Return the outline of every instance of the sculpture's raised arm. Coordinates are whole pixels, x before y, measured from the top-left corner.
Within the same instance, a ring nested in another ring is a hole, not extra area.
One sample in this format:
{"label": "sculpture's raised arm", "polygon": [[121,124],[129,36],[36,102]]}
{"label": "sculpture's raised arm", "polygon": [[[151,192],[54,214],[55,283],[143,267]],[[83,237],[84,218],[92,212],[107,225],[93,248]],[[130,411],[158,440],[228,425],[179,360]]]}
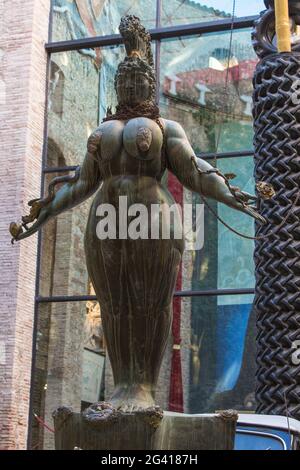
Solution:
{"label": "sculpture's raised arm", "polygon": [[[59,177],[54,179],[49,186],[49,193],[47,197],[43,199],[37,199],[28,203],[31,208],[30,215],[22,218],[23,224],[11,223],[10,230],[14,242],[27,238],[35,233],[48,221],[53,217],[80,204],[91,196],[98,188],[101,181],[101,176],[99,166],[98,154],[100,147],[101,132],[98,128],[90,137],[87,144],[87,152],[83,164],[76,171],[75,176],[71,177]],[[54,189],[57,184],[68,180],[55,194]],[[27,224],[34,222],[32,226],[28,228]]]}
{"label": "sculpture's raised arm", "polygon": [[240,190],[240,189],[230,185],[220,172],[205,161],[196,157],[194,152],[181,125],[173,121],[166,121],[167,157],[168,169],[173,173],[184,186],[190,190],[223,203],[232,208],[243,212],[253,217],[263,223],[265,223],[265,219],[247,203],[251,200],[255,201],[256,197]]}

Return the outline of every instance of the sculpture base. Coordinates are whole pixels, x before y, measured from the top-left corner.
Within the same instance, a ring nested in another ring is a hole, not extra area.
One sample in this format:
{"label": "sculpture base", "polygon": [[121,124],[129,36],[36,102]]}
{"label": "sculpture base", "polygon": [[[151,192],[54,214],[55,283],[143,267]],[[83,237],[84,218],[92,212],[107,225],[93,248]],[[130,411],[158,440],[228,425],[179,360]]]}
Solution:
{"label": "sculpture base", "polygon": [[152,408],[134,413],[125,413],[117,411],[109,403],[99,403],[92,406],[83,413],[74,413],[71,408],[64,407],[58,408],[53,415],[55,427],[55,442],[56,450],[72,450],[76,449],[87,450],[233,450],[237,420],[238,414],[233,411],[222,412],[214,415],[192,415],[169,412],[164,412],[158,407]]}

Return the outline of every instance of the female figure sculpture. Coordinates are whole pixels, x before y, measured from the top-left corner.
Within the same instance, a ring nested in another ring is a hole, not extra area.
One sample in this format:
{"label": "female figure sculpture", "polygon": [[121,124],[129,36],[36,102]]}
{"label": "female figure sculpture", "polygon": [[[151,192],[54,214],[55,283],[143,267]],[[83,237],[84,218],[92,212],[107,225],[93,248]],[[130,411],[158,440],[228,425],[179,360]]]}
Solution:
{"label": "female figure sculpture", "polygon": [[[155,390],[162,360],[171,326],[173,294],[184,245],[183,236],[179,240],[174,236],[179,217],[170,222],[162,210],[161,216],[162,222],[170,225],[170,238],[165,240],[160,230],[159,236],[152,238],[146,227],[147,237],[132,239],[122,235],[114,239],[102,239],[97,236],[97,226],[99,222],[99,205],[108,204],[114,206],[117,214],[116,232],[119,228],[119,218],[126,217],[119,206],[119,197],[126,197],[128,206],[143,204],[148,210],[154,205],[174,206],[175,202],[166,188],[162,186],[161,180],[166,169],[172,172],[185,187],[263,221],[259,214],[247,203],[255,197],[231,187],[219,173],[206,162],[196,157],[183,129],[178,123],[160,118],[158,108],[155,103],[156,82],[150,45],[150,36],[135,16],[127,16],[121,20],[120,30],[125,42],[127,57],[119,66],[115,81],[118,103],[116,114],[108,116],[88,140],[85,160],[75,176],[54,194],[54,186],[59,178],[52,183],[50,195],[45,199],[30,202],[32,209],[29,217],[23,218],[25,230],[15,224],[10,227],[15,240],[21,240],[36,232],[51,218],[79,204],[98,191],[90,211],[85,238],[85,248],[88,270],[100,305],[105,338],[114,376],[115,388],[110,402],[114,408],[126,412],[138,411],[153,407],[155,403]],[[36,219],[35,223],[29,228],[26,224]]]}

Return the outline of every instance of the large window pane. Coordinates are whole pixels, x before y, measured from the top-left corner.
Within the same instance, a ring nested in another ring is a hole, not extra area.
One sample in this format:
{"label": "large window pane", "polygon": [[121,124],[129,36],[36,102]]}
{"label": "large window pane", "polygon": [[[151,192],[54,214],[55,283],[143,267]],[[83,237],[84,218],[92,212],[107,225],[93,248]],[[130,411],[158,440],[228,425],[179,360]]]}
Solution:
{"label": "large window pane", "polygon": [[[114,80],[118,65],[125,57],[125,48],[122,46],[98,48],[94,50],[83,50],[51,54],[50,78],[48,102],[48,151],[47,166],[75,166],[81,164],[86,152],[86,145],[88,137],[106,116],[109,109],[114,112],[117,105],[117,99],[114,84]],[[155,58],[155,43],[152,47]]]}
{"label": "large window pane", "polygon": [[131,0],[120,0],[116,1],[108,0],[54,0],[53,11],[52,41],[67,40],[75,40],[80,38],[115,34],[119,33],[118,29],[121,17],[127,14],[132,14],[140,17],[144,25],[147,29],[154,28],[156,24],[156,0],[145,0],[141,1]]}
{"label": "large window pane", "polygon": [[[89,282],[86,264],[84,245],[84,237],[90,208],[92,199],[75,208],[64,213],[49,221],[43,228],[41,258],[40,287],[39,294],[44,297],[55,296],[76,296],[89,294]],[[53,176],[53,175],[47,177],[48,182]]]}
{"label": "large window pane", "polygon": [[[191,23],[213,21],[231,18],[232,14],[233,4],[232,0],[162,0],[162,21],[163,25],[169,26],[177,24],[186,24]],[[235,17],[258,15],[261,10],[265,9],[263,0],[253,0],[250,2],[245,2],[243,1],[237,2],[235,13]]]}
{"label": "large window pane", "polygon": [[[253,250],[254,252],[254,241],[242,237],[235,234],[219,222],[218,225],[218,283],[217,285],[219,289],[231,289],[254,288],[255,284]],[[254,194],[255,192],[254,175],[254,164],[253,157],[236,157],[238,158],[219,159],[217,165],[223,174],[230,173],[238,175],[231,183],[246,192]],[[218,214],[226,223],[239,232],[247,236],[254,237],[255,233],[254,226],[254,220],[247,215],[238,212],[222,204],[218,204]]]}
{"label": "large window pane", "polygon": [[249,411],[254,410],[255,372],[255,319],[252,307],[253,296],[222,296],[218,297],[200,297],[192,299],[191,340],[191,346],[189,404],[189,412],[193,413],[212,412],[222,409],[234,408],[238,410]]}
{"label": "large window pane", "polygon": [[160,106],[163,117],[179,121],[183,125],[196,152],[220,152],[251,149],[253,137],[251,108],[252,98],[252,79],[257,60],[251,44],[251,33],[249,29],[233,32],[231,52],[230,51],[230,33],[207,34],[200,37],[194,37],[161,41],[161,47]]}
{"label": "large window pane", "polygon": [[[253,288],[255,283],[254,274],[254,263],[253,259],[254,241],[237,235],[224,226],[208,208],[204,206],[201,196],[182,187],[180,183],[172,177],[172,185],[169,177],[169,187],[173,195],[179,195],[184,205],[183,209],[184,221],[189,221],[189,208],[193,207],[193,225],[189,224],[185,227],[186,249],[183,255],[184,275],[184,290],[246,289]],[[232,184],[238,186],[242,190],[254,194],[253,163],[253,157],[236,157],[232,158],[219,159],[216,165],[224,173],[232,172],[238,175]],[[234,229],[247,236],[254,237],[254,220],[247,215],[228,207],[208,198],[207,203],[222,220]]]}
{"label": "large window pane", "polygon": [[34,376],[33,403],[33,424],[31,430],[31,448],[35,450],[41,449],[48,450],[54,450],[54,435],[49,429],[53,428],[52,412],[60,406],[65,405],[71,406],[75,411],[79,412],[90,404],[104,399],[104,380],[105,346],[101,318],[101,311],[98,304],[91,302],[72,302],[74,303],[40,304],[38,310],[36,357]]}
{"label": "large window pane", "polygon": [[48,166],[66,166],[72,166],[80,164],[85,156],[87,139],[92,132],[106,115],[108,107],[114,109],[117,104],[114,87],[114,78],[117,66],[124,56],[124,49],[122,45],[117,47],[108,47],[100,49],[76,51],[52,54],[51,61],[48,107],[48,157],[47,162]]}

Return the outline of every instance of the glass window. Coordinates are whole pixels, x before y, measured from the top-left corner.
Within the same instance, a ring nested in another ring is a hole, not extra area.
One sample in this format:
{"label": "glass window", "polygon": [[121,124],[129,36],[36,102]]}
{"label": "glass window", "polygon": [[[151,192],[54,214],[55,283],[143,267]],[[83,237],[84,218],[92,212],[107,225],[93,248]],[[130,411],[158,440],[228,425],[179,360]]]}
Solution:
{"label": "glass window", "polygon": [[[49,92],[48,97],[48,149],[47,166],[57,167],[59,158],[63,166],[76,166],[82,163],[86,152],[87,139],[107,115],[110,109],[114,113],[117,103],[114,82],[117,66],[125,57],[125,46],[119,46],[57,53],[51,55]],[[155,44],[153,44],[153,55],[155,58]]]}
{"label": "glass window", "polygon": [[52,412],[60,405],[65,404],[72,407],[75,412],[79,412],[92,403],[104,399],[104,384],[105,350],[101,318],[101,311],[98,304],[91,302],[71,302],[67,303],[60,303],[40,304],[38,310],[36,357],[34,376],[33,413],[33,423],[31,433],[31,449],[54,450],[54,441]]}
{"label": "glass window", "polygon": [[[232,15],[233,4],[232,0],[177,0],[173,1],[167,0],[162,0],[162,24],[168,26],[179,24],[183,24],[213,21],[219,20],[230,19]],[[263,0],[253,0],[250,2],[236,2],[235,17],[241,17],[245,16],[258,15],[260,11],[265,9]]]}
{"label": "glass window", "polygon": [[247,29],[233,32],[231,53],[229,52],[231,40],[228,32],[162,41],[160,53],[161,68],[160,81],[160,106],[163,117],[179,121],[184,127],[193,147],[196,152],[224,152],[239,151],[252,148],[253,133],[252,124],[252,79],[257,60],[251,44],[251,31]]}
{"label": "glass window", "polygon": [[[218,222],[218,245],[217,249],[218,253],[218,289],[233,289],[254,288],[255,284],[253,250],[254,252],[254,241],[242,237],[235,234],[225,227],[222,223]],[[254,161],[252,156],[248,157],[224,158],[217,160],[217,167],[221,170],[223,174],[233,173],[238,176],[230,183],[237,186],[243,191],[253,194],[255,193],[254,175]],[[218,204],[218,215],[230,226],[242,234],[247,236],[254,237],[255,233],[254,226],[254,220],[245,214],[236,212],[223,204]]]}
{"label": "glass window", "polygon": [[53,5],[53,14],[52,41],[69,40],[74,40],[86,37],[90,37],[117,34],[121,17],[127,14],[132,14],[138,16],[143,22],[144,26],[148,29],[154,28],[156,24],[156,0],[145,0],[141,1],[131,0],[120,0],[116,1],[108,0],[54,0]]}
{"label": "glass window", "polygon": [[114,78],[117,66],[124,56],[124,46],[100,48],[52,54],[48,103],[48,153],[47,166],[58,166],[58,155],[60,156],[64,166],[77,166],[83,161],[86,151],[87,140],[90,135],[106,115],[109,107],[114,109],[117,103],[114,87]]}
{"label": "glass window", "polygon": [[216,410],[232,408],[245,411],[252,411],[255,407],[254,397],[255,387],[255,316],[252,308],[253,296],[244,295],[230,296],[193,297],[191,301],[191,360],[189,402],[189,413],[200,413],[215,412]]}
{"label": "glass window", "polygon": [[[253,259],[254,241],[239,236],[231,231],[220,222],[203,203],[202,196],[185,189],[174,177],[168,176],[168,187],[172,194],[183,203],[183,220],[186,224],[185,229],[186,250],[183,255],[185,290],[243,289],[252,289],[255,283],[254,274],[254,263]],[[241,190],[254,194],[254,180],[253,175],[254,167],[253,156],[243,157],[221,158],[217,160],[217,167],[225,174],[230,172],[237,175],[232,184],[237,185]],[[208,199],[207,204],[227,224],[235,230],[246,236],[254,237],[254,220],[249,217],[213,200]]]}
{"label": "glass window", "polygon": [[[48,222],[43,228],[40,284],[39,295],[44,297],[55,296],[74,296],[87,295],[89,288],[89,282],[86,264],[84,246],[84,237],[92,198],[73,209],[63,213]],[[47,180],[52,179],[53,175],[48,175]]]}
{"label": "glass window", "polygon": [[276,429],[270,429],[262,427],[258,428],[246,427],[242,427],[237,430],[235,441],[235,449],[240,451],[245,450],[257,451],[262,450],[275,451],[290,450],[290,438],[288,433],[285,433]]}
{"label": "glass window", "polygon": [[[204,413],[229,408],[245,411],[254,411],[255,357],[255,318],[253,310],[253,295],[246,295],[238,289],[252,289],[254,285],[253,241],[238,237],[221,224],[203,205],[202,197],[183,188],[170,173],[163,181],[179,202],[193,205],[192,229],[195,229],[195,204],[202,206],[200,246],[189,245],[191,238],[187,232],[187,249],[184,254],[177,289],[183,291],[214,291],[212,295],[185,297],[178,302],[181,319],[181,354],[185,412]],[[254,193],[253,156],[242,157],[237,154],[242,151],[252,151],[252,77],[258,60],[251,46],[251,29],[233,30],[232,41],[230,31],[160,40],[154,55],[159,60],[156,64],[159,75],[159,104],[162,117],[179,122],[184,127],[195,153],[227,154],[227,158],[208,159],[223,172],[235,174],[232,184],[249,193]],[[53,426],[51,413],[58,405],[67,404],[78,412],[90,404],[108,397],[113,383],[109,360],[105,363],[108,380],[104,381],[105,346],[101,321],[101,306],[96,302],[39,303],[33,402],[33,411],[39,419],[33,418],[32,449],[54,449],[54,436],[44,425]],[[117,104],[114,83],[116,68],[125,55],[123,46],[109,46],[52,54],[49,78],[47,168],[75,167],[83,162],[88,136],[102,121],[109,109],[114,112]],[[39,296],[44,297],[94,295],[86,267],[84,248],[84,234],[92,199],[52,220],[43,228]],[[117,34],[121,15],[132,14],[139,16],[147,29],[156,27],[157,0],[124,0],[116,2],[108,0],[53,0],[53,41]],[[232,0],[161,0],[161,26],[230,19],[232,12]],[[254,221],[247,216],[209,199],[209,204],[227,224],[246,235],[254,236]],[[170,338],[161,373],[159,397],[163,397],[167,408],[170,380],[166,370],[170,371],[173,337]],[[235,16],[257,15],[264,7],[263,0],[237,2]],[[45,192],[53,177],[71,172],[45,174]],[[218,295],[220,289],[235,289],[236,295]]]}

